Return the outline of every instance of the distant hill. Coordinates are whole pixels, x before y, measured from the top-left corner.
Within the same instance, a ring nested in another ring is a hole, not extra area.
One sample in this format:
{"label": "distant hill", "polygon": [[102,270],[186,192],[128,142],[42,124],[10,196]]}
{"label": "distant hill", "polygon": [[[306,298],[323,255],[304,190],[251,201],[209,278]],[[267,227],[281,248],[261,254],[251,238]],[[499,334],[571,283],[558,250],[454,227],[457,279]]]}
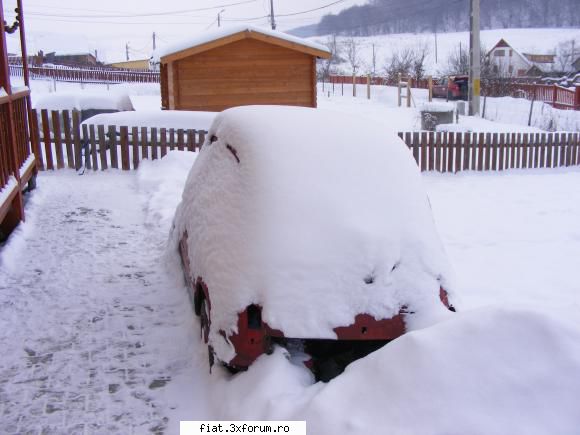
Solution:
{"label": "distant hill", "polygon": [[[427,2],[423,0],[370,0],[368,4],[349,8],[338,13],[324,16],[318,24],[298,28],[288,32],[295,35],[305,37],[330,34],[364,36],[395,33],[444,32],[463,31],[469,28],[469,0],[431,0]],[[508,28],[543,28],[580,27],[579,0],[481,0],[481,29]]]}

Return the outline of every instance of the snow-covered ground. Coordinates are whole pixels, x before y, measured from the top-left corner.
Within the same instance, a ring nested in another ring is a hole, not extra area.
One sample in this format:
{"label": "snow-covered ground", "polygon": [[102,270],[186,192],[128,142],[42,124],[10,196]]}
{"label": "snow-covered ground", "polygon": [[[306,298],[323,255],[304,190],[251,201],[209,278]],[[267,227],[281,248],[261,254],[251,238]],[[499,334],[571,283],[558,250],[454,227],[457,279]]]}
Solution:
{"label": "snow-covered ground", "polygon": [[218,367],[208,374],[207,351],[199,339],[199,327],[187,300],[178,255],[165,249],[174,211],[195,153],[172,152],[162,160],[144,163],[137,172],[86,173],[82,178],[69,170],[41,174],[27,205],[27,222],[20,226],[0,252],[0,413],[3,433],[178,433],[178,420],[307,419],[308,432],[319,435],[384,433],[403,434],[479,433],[484,434],[576,434],[580,421],[576,400],[580,385],[580,327],[577,321],[580,298],[576,261],[580,256],[580,170],[514,170],[500,174],[424,175],[424,180],[444,244],[455,269],[459,313],[452,320],[408,334],[347,368],[345,373],[327,384],[314,383],[309,371],[288,361],[282,349],[261,358],[245,373],[233,376]]}

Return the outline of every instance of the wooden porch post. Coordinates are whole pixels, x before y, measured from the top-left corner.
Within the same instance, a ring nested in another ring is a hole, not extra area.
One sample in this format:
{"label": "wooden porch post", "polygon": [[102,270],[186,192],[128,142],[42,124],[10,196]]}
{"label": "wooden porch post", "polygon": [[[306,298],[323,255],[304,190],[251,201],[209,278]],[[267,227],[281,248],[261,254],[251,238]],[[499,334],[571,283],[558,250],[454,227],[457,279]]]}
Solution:
{"label": "wooden porch post", "polygon": [[[18,185],[16,196],[13,201],[13,207],[4,221],[4,228],[8,233],[17,225],[20,220],[24,221],[24,208],[21,188],[20,187],[20,174],[17,153],[15,125],[13,112],[14,108],[13,102],[10,98],[7,104],[9,113],[8,128],[10,146],[8,150],[9,154],[9,164],[11,165],[12,173],[16,180]],[[5,35],[6,31],[4,20],[2,0],[0,0],[0,38],[1,42],[0,59],[0,86],[2,87],[11,98],[12,92],[10,81],[7,53],[7,48]]]}

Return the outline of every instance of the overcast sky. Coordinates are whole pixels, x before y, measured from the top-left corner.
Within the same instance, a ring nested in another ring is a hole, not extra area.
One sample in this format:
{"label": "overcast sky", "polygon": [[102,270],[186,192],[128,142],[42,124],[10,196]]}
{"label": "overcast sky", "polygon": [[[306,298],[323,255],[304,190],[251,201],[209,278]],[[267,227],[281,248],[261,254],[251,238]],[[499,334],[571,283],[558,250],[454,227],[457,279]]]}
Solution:
{"label": "overcast sky", "polygon": [[[163,1],[143,0],[77,0],[73,2],[58,0],[23,0],[25,24],[29,55],[39,50],[50,51],[98,51],[100,60],[109,61],[122,60],[125,56],[125,45],[129,44],[129,54],[131,59],[146,58],[152,53],[152,32],[156,32],[157,47],[171,43],[211,28],[217,28],[217,14],[221,11],[222,24],[245,22],[259,26],[269,26],[270,0],[167,0]],[[354,5],[367,3],[367,0],[273,0],[278,31],[318,22],[323,15],[333,13]],[[16,0],[3,0],[6,19],[10,24],[13,19]],[[19,52],[15,36],[9,40],[9,52]]]}

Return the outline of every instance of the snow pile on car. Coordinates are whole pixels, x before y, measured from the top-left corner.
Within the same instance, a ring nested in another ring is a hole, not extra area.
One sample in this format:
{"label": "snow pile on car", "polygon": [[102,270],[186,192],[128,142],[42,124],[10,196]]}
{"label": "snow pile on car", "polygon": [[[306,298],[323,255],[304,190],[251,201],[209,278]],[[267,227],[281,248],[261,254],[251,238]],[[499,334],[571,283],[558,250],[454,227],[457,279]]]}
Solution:
{"label": "snow pile on car", "polygon": [[209,132],[215,143],[206,142],[190,173],[176,214],[173,248],[183,232],[187,230],[193,278],[202,277],[209,290],[211,309],[211,339],[219,357],[226,361],[233,355],[218,331],[235,332],[238,314],[251,303],[263,306],[262,319],[272,328],[282,330],[287,337],[308,338],[337,338],[333,328],[352,324],[356,314],[367,313],[378,319],[392,318],[403,308],[414,313],[406,318],[409,329],[425,326],[448,313],[439,299],[439,287],[451,288],[446,257],[436,231],[418,169],[407,147],[397,136],[386,134],[384,127],[367,120],[328,111],[289,107],[246,106],[227,110],[218,115]]}

